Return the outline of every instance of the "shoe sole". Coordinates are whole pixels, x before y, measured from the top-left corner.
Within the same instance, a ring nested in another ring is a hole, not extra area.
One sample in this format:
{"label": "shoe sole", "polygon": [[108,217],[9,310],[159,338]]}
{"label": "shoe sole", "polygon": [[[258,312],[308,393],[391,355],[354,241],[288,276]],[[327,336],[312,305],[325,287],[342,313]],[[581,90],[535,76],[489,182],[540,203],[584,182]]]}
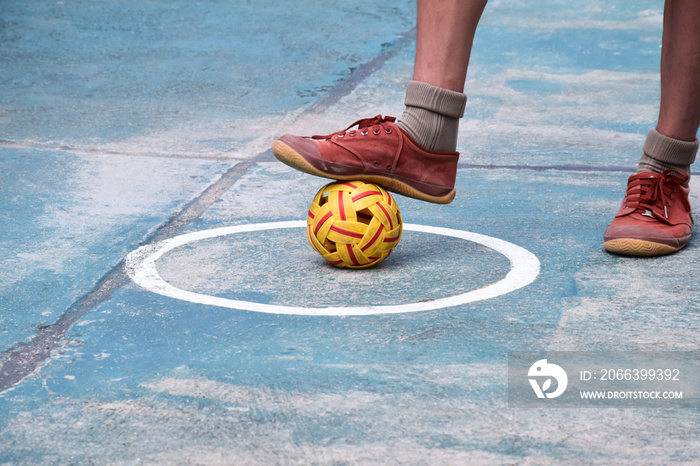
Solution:
{"label": "shoe sole", "polygon": [[668,245],[652,242],[636,239],[616,239],[608,241],[603,244],[604,248],[609,252],[616,254],[629,256],[648,257],[658,256],[670,254],[678,251],[684,247],[673,247]]}
{"label": "shoe sole", "polygon": [[308,174],[330,179],[335,180],[349,181],[356,180],[368,183],[374,183],[380,185],[390,191],[409,197],[433,203],[442,204],[448,204],[452,202],[456,194],[456,190],[454,189],[446,195],[441,197],[429,195],[421,192],[407,184],[395,179],[378,175],[370,175],[364,174],[343,176],[339,175],[335,176],[328,175],[314,167],[292,148],[278,140],[273,143],[272,151],[276,158],[287,165]]}

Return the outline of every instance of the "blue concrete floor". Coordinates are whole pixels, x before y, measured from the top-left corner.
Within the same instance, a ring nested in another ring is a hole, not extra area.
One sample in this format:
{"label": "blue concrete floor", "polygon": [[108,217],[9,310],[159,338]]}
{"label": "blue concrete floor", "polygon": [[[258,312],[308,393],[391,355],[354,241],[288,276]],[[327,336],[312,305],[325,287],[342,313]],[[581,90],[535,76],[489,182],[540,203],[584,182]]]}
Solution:
{"label": "blue concrete floor", "polygon": [[[178,234],[232,225],[303,219],[314,193],[326,182],[291,170],[273,159],[269,146],[279,133],[329,133],[362,117],[402,112],[403,90],[413,70],[415,7],[409,0],[385,4],[330,4],[326,2],[89,2],[0,2],[0,347],[4,353],[0,377],[0,463],[233,464],[369,463],[374,464],[693,464],[700,461],[700,412],[696,409],[512,409],[507,406],[507,351],[696,350],[700,341],[700,280],[693,267],[700,258],[697,238],[681,253],[653,260],[620,258],[602,251],[602,233],[611,220],[657,112],[662,1],[594,1],[581,4],[560,1],[490,2],[478,31],[467,86],[469,100],[457,147],[462,154],[455,202],[438,207],[397,196],[405,222],[473,231],[512,242],[537,255],[542,273],[533,284],[499,298],[428,312],[358,317],[319,317],[265,314],[190,303],[150,293],[127,279],[123,259],[134,249]],[[507,273],[508,261],[489,250],[439,236],[407,232],[395,253],[377,268],[359,272],[329,270],[305,243],[302,230],[274,231],[201,241],[166,255],[159,263],[160,275],[183,289],[254,302],[285,305],[361,305],[380,294],[385,305],[434,298],[484,286]],[[699,194],[691,190],[691,203],[700,207]]]}

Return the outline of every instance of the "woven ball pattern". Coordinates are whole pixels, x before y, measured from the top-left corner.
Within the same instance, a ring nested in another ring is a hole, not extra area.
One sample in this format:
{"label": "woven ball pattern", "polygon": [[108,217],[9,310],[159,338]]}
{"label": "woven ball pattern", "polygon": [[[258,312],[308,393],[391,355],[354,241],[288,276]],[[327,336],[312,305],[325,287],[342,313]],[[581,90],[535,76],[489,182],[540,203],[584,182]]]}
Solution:
{"label": "woven ball pattern", "polygon": [[392,252],[399,241],[402,233],[402,221],[398,207],[391,195],[379,186],[358,181],[330,183],[319,190],[310,207],[307,218],[307,237],[312,247],[332,265],[342,268],[366,268],[383,260]]}

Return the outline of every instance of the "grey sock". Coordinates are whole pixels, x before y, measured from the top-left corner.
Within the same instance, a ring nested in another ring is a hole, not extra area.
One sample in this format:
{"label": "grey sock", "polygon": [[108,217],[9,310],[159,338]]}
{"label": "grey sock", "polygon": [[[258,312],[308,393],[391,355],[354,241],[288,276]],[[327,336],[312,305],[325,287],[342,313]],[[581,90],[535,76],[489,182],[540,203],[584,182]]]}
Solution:
{"label": "grey sock", "polygon": [[405,100],[406,109],[401,118],[396,124],[425,149],[442,152],[454,152],[456,147],[459,119],[463,116],[467,98],[465,94],[437,87],[427,83],[416,81],[410,81],[407,86]]}
{"label": "grey sock", "polygon": [[672,138],[661,134],[655,129],[651,129],[648,134],[638,166],[638,173],[644,171],[650,171],[660,173],[667,169],[675,169],[683,172],[690,176],[690,166],[695,160],[699,144],[698,140],[692,141],[685,141]]}

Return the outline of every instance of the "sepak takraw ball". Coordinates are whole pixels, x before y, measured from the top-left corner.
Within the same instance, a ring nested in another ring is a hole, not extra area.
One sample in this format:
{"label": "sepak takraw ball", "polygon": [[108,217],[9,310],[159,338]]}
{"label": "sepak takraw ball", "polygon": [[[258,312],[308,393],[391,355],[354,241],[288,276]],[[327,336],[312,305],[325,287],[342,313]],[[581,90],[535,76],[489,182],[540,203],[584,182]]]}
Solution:
{"label": "sepak takraw ball", "polygon": [[307,217],[307,237],[312,247],[332,265],[342,268],[366,268],[383,260],[392,252],[400,240],[403,225],[399,209],[395,201],[389,193],[379,186],[358,181],[347,182],[339,181],[325,186],[318,191],[310,207]]}

